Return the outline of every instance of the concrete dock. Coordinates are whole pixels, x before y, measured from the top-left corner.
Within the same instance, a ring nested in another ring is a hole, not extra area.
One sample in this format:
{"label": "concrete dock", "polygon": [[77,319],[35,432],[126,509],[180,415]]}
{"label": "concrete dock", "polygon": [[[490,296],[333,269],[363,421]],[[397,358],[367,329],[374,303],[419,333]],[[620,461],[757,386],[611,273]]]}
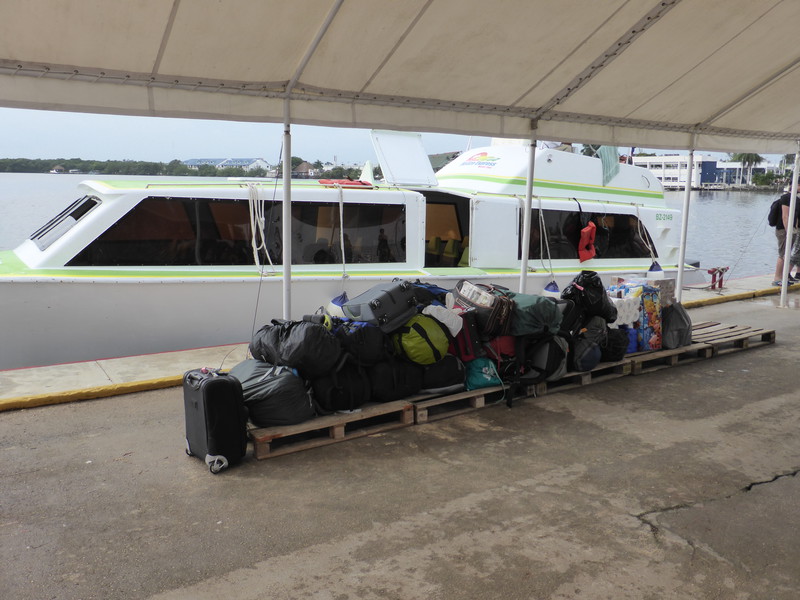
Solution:
{"label": "concrete dock", "polygon": [[89,390],[103,399],[3,410],[1,418],[0,585],[3,597],[22,600],[138,598],[216,600],[220,598],[415,599],[796,599],[800,594],[800,511],[796,499],[800,491],[800,398],[797,365],[800,324],[796,290],[789,293],[789,309],[778,309],[776,292],[755,279],[748,289],[729,287],[722,296],[751,298],[715,304],[716,290],[684,292],[692,319],[744,324],[776,330],[777,343],[715,358],[520,401],[511,410],[501,404],[451,418],[263,461],[248,456],[242,465],[213,477],[203,462],[185,455],[182,391],[169,381],[189,368],[235,364],[245,356],[242,346],[52,367],[75,379],[61,392],[43,369],[0,372],[5,403]]}

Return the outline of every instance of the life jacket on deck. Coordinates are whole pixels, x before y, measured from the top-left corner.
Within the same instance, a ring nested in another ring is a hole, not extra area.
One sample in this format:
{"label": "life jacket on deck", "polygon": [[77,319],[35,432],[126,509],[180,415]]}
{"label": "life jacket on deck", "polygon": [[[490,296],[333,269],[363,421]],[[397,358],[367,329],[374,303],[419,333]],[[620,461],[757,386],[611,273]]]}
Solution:
{"label": "life jacket on deck", "polygon": [[596,234],[596,226],[594,222],[590,221],[585,227],[581,229],[579,243],[578,247],[579,261],[582,262],[586,261],[592,258],[596,255],[596,250],[594,245]]}

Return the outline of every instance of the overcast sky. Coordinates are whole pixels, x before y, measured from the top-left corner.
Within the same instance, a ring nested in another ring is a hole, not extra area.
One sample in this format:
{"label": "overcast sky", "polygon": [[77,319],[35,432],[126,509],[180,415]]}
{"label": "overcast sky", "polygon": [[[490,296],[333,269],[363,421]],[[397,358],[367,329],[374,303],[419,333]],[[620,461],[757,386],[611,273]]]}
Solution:
{"label": "overcast sky", "polygon": [[[74,158],[104,160],[139,160],[165,162],[175,159],[240,157],[262,158],[272,165],[280,161],[283,126],[279,124],[244,123],[239,122],[116,116],[0,108],[0,158]],[[368,129],[329,128],[292,125],[292,155],[311,161],[333,162],[335,156],[339,164],[363,163],[367,160],[377,163]],[[469,146],[469,136],[434,134],[423,134],[423,143],[428,154],[465,150]],[[490,138],[477,137],[472,140],[472,147],[487,145]]]}
{"label": "overcast sky", "polygon": [[[90,160],[137,160],[161,162],[194,158],[262,158],[272,165],[280,161],[283,126],[278,124],[119,116],[0,108],[0,158],[78,158]],[[377,164],[369,130],[292,125],[292,155],[309,161],[336,162],[340,164],[363,164],[367,159]],[[439,134],[423,134],[423,144],[429,154],[457,151],[490,144],[490,138]],[[765,159],[776,162],[780,159],[780,155],[766,155]],[[723,161],[728,156],[720,153],[708,153]],[[620,147],[620,153],[626,154],[631,149]],[[668,152],[686,154],[685,150]],[[648,150],[662,154],[668,151]]]}

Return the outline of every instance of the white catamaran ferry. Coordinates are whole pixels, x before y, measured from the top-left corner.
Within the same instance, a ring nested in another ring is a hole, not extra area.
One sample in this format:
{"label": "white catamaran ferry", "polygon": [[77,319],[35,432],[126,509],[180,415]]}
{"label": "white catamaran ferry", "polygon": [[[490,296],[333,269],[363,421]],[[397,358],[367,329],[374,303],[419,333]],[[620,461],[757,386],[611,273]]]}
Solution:
{"label": "white catamaran ferry", "polygon": [[[282,315],[283,195],[281,182],[263,181],[228,181],[217,184],[86,181],[80,184],[80,197],[12,251],[0,252],[0,292],[6,312],[0,346],[0,370],[167,351],[250,341],[254,328]],[[492,282],[517,290],[520,281],[523,204],[530,149],[519,144],[470,149],[439,171],[433,180],[379,185],[301,180],[292,182],[291,227],[291,291],[293,319],[312,312],[344,291],[352,298],[379,281],[397,277],[430,282],[449,288],[461,279]],[[677,268],[680,220],[678,211],[666,208],[661,184],[648,170],[628,165],[604,165],[600,159],[547,149],[537,149],[526,292],[539,293],[554,280],[562,290],[581,269],[596,270],[607,280],[612,274],[643,275],[655,260],[669,273]],[[587,260],[580,232],[593,222],[595,256]],[[385,176],[395,172],[381,161]]]}

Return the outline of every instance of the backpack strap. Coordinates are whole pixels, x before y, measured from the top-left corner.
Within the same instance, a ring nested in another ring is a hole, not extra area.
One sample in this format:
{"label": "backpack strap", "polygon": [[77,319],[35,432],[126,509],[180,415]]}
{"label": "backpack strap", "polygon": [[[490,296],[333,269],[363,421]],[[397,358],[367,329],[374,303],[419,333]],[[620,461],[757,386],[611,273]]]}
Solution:
{"label": "backpack strap", "polygon": [[[441,354],[432,342],[425,329],[420,323],[414,323],[411,327],[426,343],[432,351],[436,362],[437,362],[443,358],[443,354]],[[446,327],[437,321],[436,319],[431,319],[435,322],[444,330],[446,331]]]}
{"label": "backpack strap", "polygon": [[[421,324],[415,322],[410,326],[406,325],[397,330],[396,333],[402,336],[413,331],[417,333],[426,343],[430,347],[437,362],[443,358],[445,355],[438,351],[430,339],[427,332]],[[447,326],[431,316],[425,315],[430,320],[440,327],[450,342],[454,339]],[[399,343],[398,346],[401,354],[408,358],[402,343]]]}

